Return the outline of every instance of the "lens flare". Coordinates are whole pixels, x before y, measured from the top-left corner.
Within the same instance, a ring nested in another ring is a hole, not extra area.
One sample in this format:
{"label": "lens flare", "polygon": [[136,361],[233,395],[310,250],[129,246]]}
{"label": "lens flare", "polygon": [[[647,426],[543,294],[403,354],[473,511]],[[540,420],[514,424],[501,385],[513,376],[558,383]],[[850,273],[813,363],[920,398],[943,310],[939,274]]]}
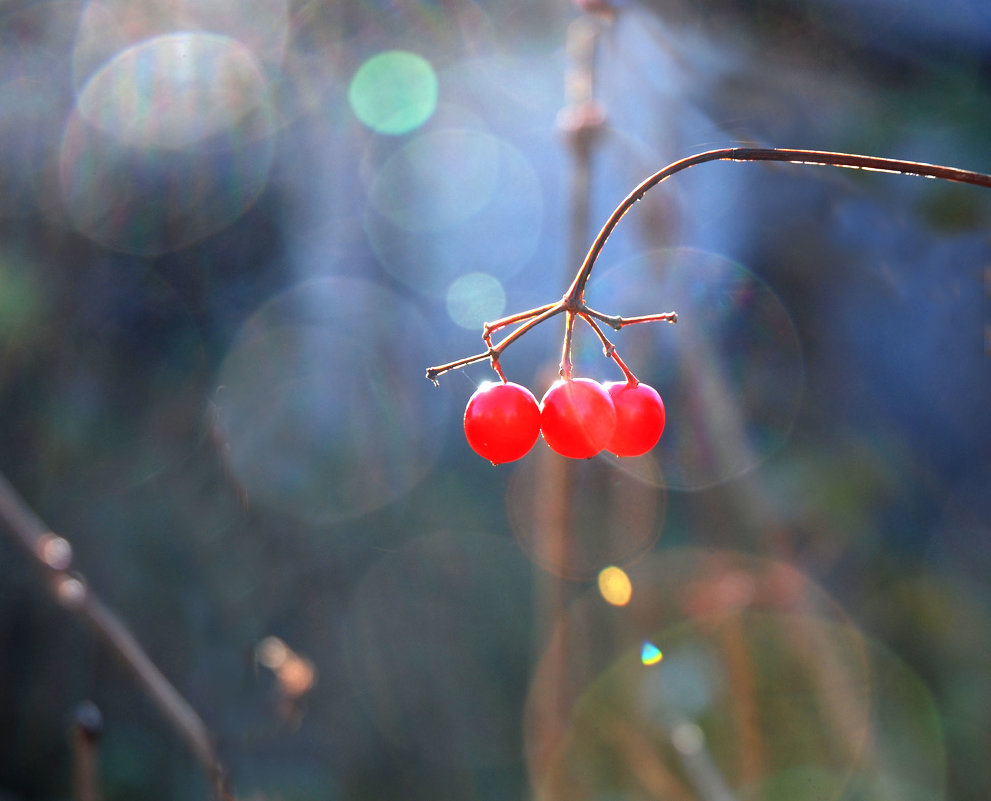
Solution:
{"label": "lens flare", "polygon": [[119,53],[158,37],[182,33],[217,35],[237,42],[252,53],[267,72],[276,75],[284,56],[288,25],[288,0],[211,0],[207,2],[186,2],[162,3],[155,0],[95,0],[85,4],[81,13],[76,12],[77,23],[72,51],[72,69],[75,86],[79,89],[99,70]]}
{"label": "lens flare", "polygon": [[[850,780],[867,747],[877,688],[871,684],[870,646],[833,599],[801,572],[786,563],[723,550],[664,547],[624,568],[636,590],[621,615],[603,603],[598,588],[591,589],[553,621],[553,633],[534,673],[527,700],[525,719],[528,766],[540,799],[636,795],[648,780],[656,797],[694,797],[679,783],[684,776],[682,761],[698,745],[728,781],[740,781],[740,764],[760,765],[761,754],[769,760],[752,778],[755,782],[788,764],[828,766]],[[747,593],[721,591],[747,584]],[[661,778],[673,781],[662,793]],[[704,736],[684,727],[696,724]],[[733,795],[746,795],[738,785]]]}
{"label": "lens flare", "polygon": [[406,134],[424,124],[434,112],[438,98],[438,84],[436,74],[428,61],[415,53],[395,50],[377,54],[363,63],[352,78],[348,92],[348,99],[352,109],[359,120],[375,132],[390,135]]}
{"label": "lens flare", "polygon": [[[813,799],[831,801],[849,798],[942,798],[946,780],[946,723],[925,680],[889,648],[858,629],[831,598],[795,568],[784,563],[726,551],[671,548],[654,554],[628,569],[637,591],[619,622],[592,591],[571,606],[558,625],[531,684],[526,717],[528,762],[538,798],[545,800],[638,795],[648,786],[652,797],[696,797],[701,786],[723,788],[718,797]],[[745,574],[749,592],[722,594],[719,588],[741,585]],[[643,668],[663,650],[663,665],[654,671]]]}
{"label": "lens flare", "polygon": [[647,666],[656,665],[662,661],[663,655],[660,649],[656,645],[646,640],[641,647],[641,663]]}
{"label": "lens flare", "polygon": [[217,377],[216,426],[231,473],[250,503],[259,504],[309,524],[320,525],[362,514],[400,498],[428,472],[437,457],[441,443],[436,434],[450,410],[426,387],[409,381],[405,366],[426,360],[423,349],[431,336],[425,321],[411,302],[373,283],[351,279],[328,279],[305,282],[270,300],[245,323],[225,358]]}
{"label": "lens flare", "polygon": [[187,245],[225,228],[252,206],[267,182],[272,157],[275,114],[269,81],[253,52],[236,39],[216,34],[181,32],[153,37],[121,50],[90,76],[78,93],[76,108],[65,125],[59,157],[58,172],[62,199],[69,218],[80,232],[109,249],[151,256]]}
{"label": "lens flare", "polygon": [[501,282],[493,276],[486,273],[471,272],[455,280],[448,289],[446,303],[448,314],[458,326],[471,330],[479,330],[485,322],[495,320],[502,316],[506,303],[506,295]]}
{"label": "lens flare", "polygon": [[589,289],[590,301],[599,309],[627,316],[677,310],[678,325],[655,324],[626,327],[612,338],[621,354],[640,379],[657,388],[664,400],[668,416],[666,429],[655,451],[667,487],[680,490],[700,490],[749,472],[780,448],[790,435],[801,402],[804,385],[804,366],[801,346],[791,316],[770,285],[738,263],[705,251],[683,249],[645,253],[614,269],[596,275]]}
{"label": "lens flare", "polygon": [[651,549],[661,535],[668,501],[655,461],[649,456],[621,460],[605,455],[589,460],[566,460],[551,452],[544,443],[539,442],[531,453],[512,474],[506,497],[509,519],[520,546],[536,564],[555,575],[575,579],[591,578],[610,565],[630,563]]}
{"label": "lens flare", "polygon": [[184,32],[155,37],[123,50],[92,75],[78,94],[77,109],[85,120],[126,145],[142,148],[185,148],[224,131],[258,128],[261,133],[270,115],[267,83],[254,54],[238,41],[220,35]]}
{"label": "lens flare", "polygon": [[620,567],[610,566],[600,571],[597,582],[599,591],[605,601],[615,606],[624,606],[629,603],[633,593],[633,587],[628,575]]}
{"label": "lens flare", "polygon": [[436,232],[464,223],[492,200],[499,175],[500,139],[481,131],[464,129],[444,129],[419,135],[391,156],[379,169],[369,190],[369,202],[375,210],[397,226],[409,232]]}
{"label": "lens flare", "polygon": [[364,229],[368,242],[382,266],[398,281],[420,292],[444,299],[451,283],[469,271],[489,273],[505,280],[524,267],[537,248],[543,225],[543,196],[540,182],[530,160],[509,142],[484,132],[459,129],[433,132],[415,140],[384,163],[373,181],[364,217]]}

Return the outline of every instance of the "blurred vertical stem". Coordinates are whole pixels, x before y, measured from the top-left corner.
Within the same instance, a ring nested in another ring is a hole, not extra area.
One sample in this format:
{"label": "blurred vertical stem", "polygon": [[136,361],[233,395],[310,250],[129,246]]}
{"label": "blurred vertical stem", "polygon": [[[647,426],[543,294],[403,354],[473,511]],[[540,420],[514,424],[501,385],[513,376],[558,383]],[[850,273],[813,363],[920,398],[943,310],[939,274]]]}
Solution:
{"label": "blurred vertical stem", "polygon": [[[566,80],[567,105],[559,116],[559,123],[572,156],[569,190],[569,230],[568,265],[583,264],[565,297],[580,299],[597,255],[609,234],[623,215],[652,185],[641,184],[639,195],[627,199],[627,205],[616,212],[593,242],[591,251],[586,254],[586,244],[591,222],[592,166],[594,150],[605,129],[606,114],[595,98],[596,43],[603,26],[610,23],[613,18],[587,15],[573,22],[568,30],[567,45],[570,67]],[[575,462],[554,457],[545,449],[538,464],[538,489],[535,496],[534,520],[542,523],[538,529],[550,538],[550,563],[560,568],[568,565],[573,538],[571,508]],[[544,633],[551,636],[557,646],[550,651],[555,661],[549,667],[555,678],[551,684],[557,696],[542,706],[542,710],[552,721],[570,718],[569,637],[567,623],[553,633],[554,620],[563,621],[569,598],[565,580],[557,578],[548,582],[542,598]],[[736,801],[711,755],[703,748],[698,754],[684,755],[676,749],[692,788],[706,801]],[[568,310],[560,373],[563,378],[570,379],[572,370],[571,345],[575,314]],[[665,789],[682,791],[686,789],[680,779],[659,760],[652,763],[653,777],[662,779]],[[612,356],[614,349],[591,318],[585,318],[598,334],[608,355]],[[616,359],[629,380],[635,380],[622,360]],[[551,731],[550,721],[541,721],[542,728]]]}
{"label": "blurred vertical stem", "polygon": [[[554,632],[555,623],[563,618],[569,602],[569,587],[566,580],[555,574],[555,566],[562,568],[570,563],[573,537],[571,513],[575,464],[543,447],[535,454],[536,488],[531,523],[546,541],[548,573],[542,577],[537,615],[539,648],[557,640],[548,655],[555,662],[548,667],[556,679],[549,685],[554,688],[554,698],[544,700],[538,725],[541,730],[550,729],[552,722],[568,715],[568,633],[566,624]],[[604,127],[605,115],[594,98],[596,46],[603,22],[588,14],[575,19],[568,28],[566,43],[568,65],[565,77],[565,105],[558,117],[559,127],[571,157],[568,181],[568,244],[565,265],[567,271],[584,256],[590,229],[590,206],[593,151]],[[562,359],[570,359],[567,346]],[[569,315],[569,328],[574,318]]]}
{"label": "blurred vertical stem", "polygon": [[98,774],[98,746],[102,731],[102,719],[98,708],[90,702],[86,702],[77,709],[70,736],[74,757],[74,796],[77,801],[100,801]]}
{"label": "blurred vertical stem", "polygon": [[82,575],[72,569],[72,548],[67,540],[56,534],[39,518],[2,474],[0,474],[0,521],[13,538],[44,572],[47,586],[57,602],[89,624],[111,650],[133,673],[138,683],[176,733],[187,745],[207,773],[215,798],[219,801],[230,801],[233,797],[227,788],[226,773],[215,748],[213,738],[206,725],[189,704],[161,672],[118,616],[102,602],[87,585]]}
{"label": "blurred vertical stem", "polygon": [[580,17],[569,25],[566,44],[569,63],[565,89],[567,104],[558,116],[558,123],[572,156],[569,184],[569,238],[566,265],[580,264],[587,249],[586,239],[590,226],[591,170],[593,151],[603,132],[606,120],[604,111],[595,98],[595,71],[596,43],[604,23],[588,17]]}

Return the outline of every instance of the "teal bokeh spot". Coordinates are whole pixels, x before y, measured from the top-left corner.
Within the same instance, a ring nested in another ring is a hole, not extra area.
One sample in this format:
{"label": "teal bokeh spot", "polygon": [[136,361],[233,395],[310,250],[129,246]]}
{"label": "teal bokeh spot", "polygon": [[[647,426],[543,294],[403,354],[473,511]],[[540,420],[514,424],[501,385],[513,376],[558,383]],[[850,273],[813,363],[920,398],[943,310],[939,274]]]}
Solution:
{"label": "teal bokeh spot", "polygon": [[351,81],[348,94],[350,105],[356,116],[367,126],[378,133],[400,135],[416,129],[430,118],[436,108],[438,97],[438,84],[435,72],[429,62],[417,54],[399,50],[380,53],[367,60],[357,71]]}
{"label": "teal bokeh spot", "polygon": [[448,289],[446,304],[449,315],[454,322],[463,328],[472,329],[480,328],[485,322],[495,320],[504,313],[506,302],[506,296],[502,284],[494,277],[486,273],[472,272],[455,280]]}
{"label": "teal bokeh spot", "polygon": [[642,646],[641,651],[641,660],[644,665],[653,665],[659,663],[662,658],[662,653],[659,648],[649,641],[645,641]]}

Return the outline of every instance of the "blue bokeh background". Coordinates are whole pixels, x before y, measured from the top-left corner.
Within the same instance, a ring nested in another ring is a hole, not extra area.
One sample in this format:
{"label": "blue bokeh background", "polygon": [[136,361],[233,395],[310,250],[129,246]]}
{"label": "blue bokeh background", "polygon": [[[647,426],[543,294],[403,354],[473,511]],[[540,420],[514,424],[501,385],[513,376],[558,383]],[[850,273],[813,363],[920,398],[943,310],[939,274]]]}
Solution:
{"label": "blue bokeh background", "polygon": [[[679,311],[679,325],[636,326],[611,335],[627,363],[666,398],[668,427],[657,449],[642,459],[565,462],[540,443],[520,462],[495,468],[471,453],[460,430],[466,398],[493,373],[483,362],[428,383],[425,368],[480,351],[482,322],[559,299],[599,225],[638,181],[671,161],[710,148],[751,145],[851,151],[991,171],[991,9],[984,0],[619,1],[603,16],[562,0],[263,0],[165,4],[144,0],[9,2],[0,7],[0,469],[50,526],[72,543],[75,565],[214,731],[239,799],[900,799],[976,801],[991,792],[991,631],[988,364],[991,195],[976,187],[811,166],[721,163],[698,166],[650,192],[623,221],[603,251],[588,288],[589,305],[615,315]],[[0,539],[0,801],[73,796],[69,719],[86,698],[104,714],[98,762],[104,798],[209,798],[209,785],[194,758],[99,640],[53,600],[14,540]],[[507,349],[504,370],[540,396],[554,378],[560,353],[560,317]],[[591,91],[606,117],[583,184],[561,115],[582,94],[581,43],[592,42]],[[576,372],[603,380],[621,377],[588,330],[578,330]],[[632,598],[614,607],[596,579],[610,565],[629,575]]]}

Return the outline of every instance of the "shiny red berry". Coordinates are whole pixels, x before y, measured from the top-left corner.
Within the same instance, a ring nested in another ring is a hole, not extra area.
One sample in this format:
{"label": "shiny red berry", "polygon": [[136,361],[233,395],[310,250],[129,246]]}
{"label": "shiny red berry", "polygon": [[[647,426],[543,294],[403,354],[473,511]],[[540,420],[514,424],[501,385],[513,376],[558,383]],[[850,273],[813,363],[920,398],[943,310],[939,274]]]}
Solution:
{"label": "shiny red berry", "polygon": [[562,455],[573,458],[590,458],[605,448],[612,436],[616,423],[616,414],[612,400],[600,384],[590,379],[579,378],[556,381],[548,390],[541,401],[540,426],[542,435],[550,448]]}
{"label": "shiny red berry", "polygon": [[531,449],[539,436],[540,412],[536,399],[528,389],[512,382],[498,383],[487,382],[482,384],[470,398],[464,414],[464,428],[469,445],[481,456],[496,464],[504,463],[521,458]]}
{"label": "shiny red berry", "polygon": [[612,399],[616,413],[616,426],[606,449],[617,456],[637,456],[645,453],[655,446],[663,431],[665,423],[665,410],[663,402],[657,391],[649,385],[641,383],[632,387],[625,381],[606,383],[604,388]]}

